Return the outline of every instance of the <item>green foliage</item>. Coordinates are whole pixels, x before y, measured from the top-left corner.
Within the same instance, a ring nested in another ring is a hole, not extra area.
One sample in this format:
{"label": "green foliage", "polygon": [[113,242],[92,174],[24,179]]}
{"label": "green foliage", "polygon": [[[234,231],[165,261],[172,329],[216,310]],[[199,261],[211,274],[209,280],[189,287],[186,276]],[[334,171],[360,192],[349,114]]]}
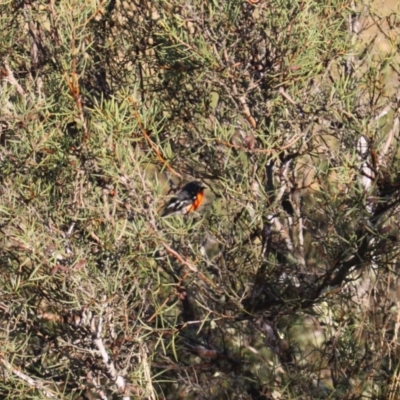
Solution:
{"label": "green foliage", "polygon": [[[66,398],[233,399],[398,398],[397,321],[398,213],[399,209],[397,85],[398,57],[395,50],[380,54],[378,35],[370,41],[364,36],[372,23],[395,48],[398,14],[378,17],[367,4],[358,10],[350,1],[179,1],[39,1],[3,3],[0,7],[1,112],[0,119],[0,334],[1,398]],[[207,185],[205,203],[199,211],[187,216],[159,217],[168,196],[193,179]],[[365,151],[360,150],[362,137],[367,143]]]}

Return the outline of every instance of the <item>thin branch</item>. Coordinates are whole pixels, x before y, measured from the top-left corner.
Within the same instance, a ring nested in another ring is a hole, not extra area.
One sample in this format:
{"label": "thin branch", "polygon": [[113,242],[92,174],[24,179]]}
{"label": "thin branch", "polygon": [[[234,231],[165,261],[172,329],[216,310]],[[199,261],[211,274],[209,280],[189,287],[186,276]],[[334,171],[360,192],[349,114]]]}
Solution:
{"label": "thin branch", "polygon": [[56,394],[49,390],[44,387],[44,383],[41,381],[36,380],[27,375],[7,361],[3,358],[0,358],[0,363],[8,370],[13,373],[13,374],[27,383],[31,386],[39,390],[48,398],[60,398]]}
{"label": "thin branch", "polygon": [[15,86],[19,94],[23,96],[26,94],[23,88],[22,87],[15,78],[13,73],[7,62],[6,60],[4,63],[6,74],[4,74],[4,70],[3,69],[2,79],[5,81],[10,83],[10,84]]}
{"label": "thin branch", "polygon": [[399,133],[399,119],[400,118],[396,117],[393,123],[393,125],[391,129],[387,135],[386,141],[382,149],[379,154],[379,159],[378,166],[382,165],[383,160],[387,154],[393,142],[395,135]]}
{"label": "thin branch", "polygon": [[149,145],[152,148],[156,155],[159,161],[172,173],[182,179],[182,175],[180,174],[171,167],[164,158],[161,153],[161,152],[158,147],[151,139],[146,129],[145,129],[139,114],[136,107],[136,102],[132,101],[129,102],[135,107],[134,111],[134,115],[135,117],[142,134]]}
{"label": "thin branch", "polygon": [[96,346],[102,357],[104,365],[106,366],[107,373],[109,378],[115,383],[119,390],[119,392],[123,394],[122,400],[130,400],[130,396],[125,394],[127,391],[127,386],[125,380],[123,376],[119,375],[115,367],[114,363],[111,359],[106,350],[101,337],[102,330],[103,318],[101,317],[98,318],[97,327],[96,324],[96,317],[93,316],[91,320],[91,329],[93,344]]}
{"label": "thin branch", "polygon": [[181,264],[185,266],[191,271],[198,275],[200,279],[201,279],[206,283],[215,288],[215,284],[208,278],[198,270],[196,266],[189,262],[184,259],[183,257],[164,242],[160,242],[167,251],[169,253],[177,259]]}

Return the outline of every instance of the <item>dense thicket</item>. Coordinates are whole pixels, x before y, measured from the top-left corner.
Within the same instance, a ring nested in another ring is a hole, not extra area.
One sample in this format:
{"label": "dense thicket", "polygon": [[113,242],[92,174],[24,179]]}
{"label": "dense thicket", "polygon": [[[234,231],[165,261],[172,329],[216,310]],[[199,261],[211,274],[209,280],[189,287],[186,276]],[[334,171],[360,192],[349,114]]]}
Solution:
{"label": "dense thicket", "polygon": [[[360,6],[346,0],[323,2],[314,0],[144,1],[33,0],[4,2],[0,7],[0,55],[1,71],[0,104],[0,335],[0,398],[137,399],[398,399],[399,302],[398,293],[399,240],[398,77],[399,14],[378,12],[370,3]],[[168,196],[194,178],[207,186],[204,206],[192,215],[161,218],[159,213]]]}

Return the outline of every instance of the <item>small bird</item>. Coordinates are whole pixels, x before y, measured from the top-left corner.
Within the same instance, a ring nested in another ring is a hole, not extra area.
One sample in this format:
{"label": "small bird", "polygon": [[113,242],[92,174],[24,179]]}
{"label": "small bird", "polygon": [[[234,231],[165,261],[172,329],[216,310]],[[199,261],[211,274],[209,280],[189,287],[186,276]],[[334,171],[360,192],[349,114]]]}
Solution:
{"label": "small bird", "polygon": [[172,198],[167,204],[164,209],[161,215],[162,217],[167,216],[173,214],[180,214],[185,215],[190,213],[194,211],[202,204],[204,197],[204,191],[205,187],[199,181],[193,181],[186,184],[177,195]]}

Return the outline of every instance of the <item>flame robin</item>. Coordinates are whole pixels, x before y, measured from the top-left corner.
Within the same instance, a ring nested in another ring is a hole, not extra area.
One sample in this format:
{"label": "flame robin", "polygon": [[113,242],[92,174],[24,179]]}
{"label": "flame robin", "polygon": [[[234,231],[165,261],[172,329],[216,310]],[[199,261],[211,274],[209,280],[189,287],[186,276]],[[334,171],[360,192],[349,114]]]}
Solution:
{"label": "flame robin", "polygon": [[164,209],[161,215],[162,217],[173,214],[181,214],[185,215],[196,210],[202,203],[204,198],[204,191],[205,187],[201,183],[196,181],[193,181],[186,184],[177,195],[172,198],[167,204]]}

